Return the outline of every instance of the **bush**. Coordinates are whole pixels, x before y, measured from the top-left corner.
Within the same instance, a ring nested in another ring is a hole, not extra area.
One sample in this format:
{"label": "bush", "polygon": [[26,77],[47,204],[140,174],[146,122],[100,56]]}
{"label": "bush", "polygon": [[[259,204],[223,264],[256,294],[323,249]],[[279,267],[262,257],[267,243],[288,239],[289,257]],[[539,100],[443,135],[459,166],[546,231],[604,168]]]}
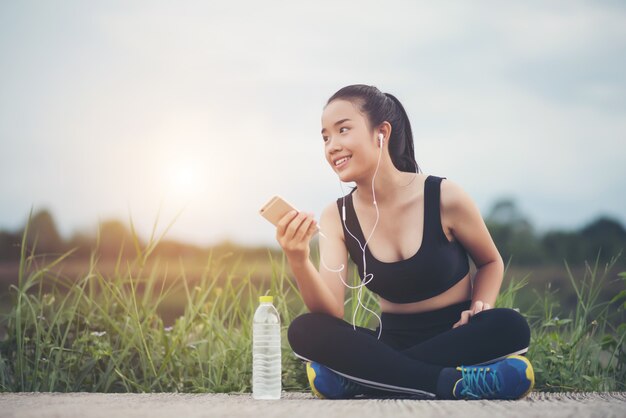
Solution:
{"label": "bush", "polygon": [[[287,328],[294,317],[307,311],[296,286],[288,275],[284,256],[277,262],[268,251],[272,267],[269,282],[253,283],[249,275],[237,278],[230,272],[224,272],[220,259],[214,259],[211,254],[198,284],[191,289],[184,274],[174,279],[167,279],[167,264],[162,278],[159,258],[149,272],[145,263],[158,242],[151,241],[139,250],[135,260],[122,267],[120,252],[113,277],[104,277],[98,270],[97,248],[91,255],[88,273],[76,281],[50,273],[50,268],[59,263],[75,250],[70,250],[46,266],[38,267],[34,250],[26,254],[27,224],[22,241],[18,286],[11,286],[12,307],[1,319],[7,333],[0,345],[0,391],[177,392],[250,392],[252,363],[251,340],[253,314],[265,287],[274,297],[282,319],[283,389],[289,391],[309,391],[303,364],[293,354],[287,340]],[[604,391],[623,390],[626,379],[625,325],[626,290],[622,290],[610,301],[600,301],[599,295],[617,258],[615,256],[599,275],[597,259],[593,270],[589,265],[582,279],[575,279],[565,264],[579,302],[574,312],[560,313],[554,296],[556,292],[548,287],[543,294],[537,294],[537,301],[525,314],[531,326],[532,336],[528,356],[536,370],[536,390],[555,390]],[[166,327],[156,311],[167,295],[178,290],[185,291],[185,312],[170,326]],[[498,298],[496,306],[515,308],[517,293],[528,283],[525,277],[520,280],[510,279]],[[352,323],[352,313],[357,306],[357,289],[348,291],[346,320]],[[363,287],[362,303],[374,312],[379,308],[374,294]],[[356,316],[356,325],[367,326],[373,322],[373,315],[360,308]],[[626,285],[626,272],[621,272],[616,280]],[[44,291],[43,282],[52,284],[52,291]],[[353,268],[352,283],[360,282]]]}

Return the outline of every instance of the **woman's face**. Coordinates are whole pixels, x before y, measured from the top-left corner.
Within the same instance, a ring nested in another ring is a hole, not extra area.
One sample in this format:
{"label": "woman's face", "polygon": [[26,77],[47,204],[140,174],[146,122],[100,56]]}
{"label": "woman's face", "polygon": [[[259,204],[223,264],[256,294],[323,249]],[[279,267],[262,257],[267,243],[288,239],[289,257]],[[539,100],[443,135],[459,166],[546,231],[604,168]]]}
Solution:
{"label": "woman's face", "polygon": [[[367,121],[352,102],[337,99],[333,101],[326,106],[322,114],[322,139],[324,143],[326,159],[333,169],[339,176],[342,181],[352,181],[357,179],[362,173],[367,171],[370,164],[376,164],[376,149],[372,134],[368,130]],[[337,164],[335,163],[343,157],[350,157],[347,161]]]}

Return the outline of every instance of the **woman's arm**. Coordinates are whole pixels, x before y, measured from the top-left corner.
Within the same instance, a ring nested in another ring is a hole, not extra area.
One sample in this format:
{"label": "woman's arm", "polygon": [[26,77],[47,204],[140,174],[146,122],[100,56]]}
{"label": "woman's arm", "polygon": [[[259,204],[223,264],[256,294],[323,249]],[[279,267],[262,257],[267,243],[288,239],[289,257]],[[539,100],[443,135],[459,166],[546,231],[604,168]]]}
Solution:
{"label": "woman's arm", "polygon": [[491,307],[495,306],[495,304],[503,278],[504,269],[504,265],[501,259],[492,261],[477,268],[478,269],[474,277],[474,281],[472,295],[472,307],[469,309],[473,310],[477,302],[487,303]]}
{"label": "woman's arm", "polygon": [[[276,237],[286,256],[305,304],[311,312],[322,312],[343,319],[345,290],[341,280],[337,277],[338,273],[320,267],[319,273],[310,260],[309,242],[316,229],[316,223],[312,214],[302,212],[298,214],[292,213],[287,214],[278,222]],[[342,265],[346,266],[341,274],[347,276],[347,250],[339,233],[341,226],[336,203],[332,202],[323,212],[320,221],[320,226],[325,236],[319,239],[320,254],[324,261],[334,269]]]}
{"label": "woman's arm", "polygon": [[465,248],[476,266],[477,270],[473,280],[472,303],[469,310],[463,312],[461,318],[453,327],[465,324],[471,316],[483,310],[493,308],[503,280],[504,266],[503,260],[496,247],[477,206],[473,200],[459,185],[445,178],[441,183],[441,205],[445,217],[449,222],[454,236]]}
{"label": "woman's arm", "polygon": [[332,292],[336,289],[331,289],[317,270],[309,258],[303,261],[289,261],[290,266],[305,304],[310,312],[323,312],[343,320],[344,312],[344,305],[337,300],[338,296]]}

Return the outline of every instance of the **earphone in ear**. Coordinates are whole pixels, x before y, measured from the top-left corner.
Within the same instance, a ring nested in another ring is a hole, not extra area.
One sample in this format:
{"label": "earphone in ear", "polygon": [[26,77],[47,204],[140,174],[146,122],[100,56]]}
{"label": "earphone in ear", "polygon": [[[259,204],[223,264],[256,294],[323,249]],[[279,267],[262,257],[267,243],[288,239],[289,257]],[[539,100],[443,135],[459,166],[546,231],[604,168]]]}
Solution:
{"label": "earphone in ear", "polygon": [[[372,179],[372,189],[373,203],[376,210],[376,220],[372,229],[363,246],[359,239],[351,232],[346,223],[346,195],[340,179],[339,183],[343,196],[342,200],[341,217],[343,221],[343,226],[345,230],[358,244],[363,253],[362,261],[363,271],[360,284],[354,286],[347,284],[341,274],[345,267],[342,263],[338,269],[333,269],[327,266],[321,252],[320,255],[320,263],[328,270],[337,273],[343,285],[350,289],[358,289],[357,296],[358,303],[355,308],[353,314],[353,327],[356,332],[356,316],[359,306],[373,314],[378,319],[379,323],[378,339],[381,338],[383,326],[381,318],[373,311],[363,304],[361,300],[362,288],[374,279],[374,273],[367,273],[367,258],[365,254],[365,249],[369,242],[377,226],[379,219],[379,212],[375,196],[374,183],[378,170],[382,153],[382,146],[384,142],[384,134],[380,133],[378,136],[380,147],[378,163]],[[418,174],[418,167],[416,162],[414,161],[416,169],[415,173]],[[319,233],[323,238],[327,238],[320,230]],[[354,207],[350,210],[354,211]],[[358,225],[358,220],[355,221]]]}
{"label": "earphone in ear", "polygon": [[[349,229],[346,223],[346,203],[345,205],[346,196],[340,181],[339,183],[343,194],[343,200],[341,217],[343,221],[343,226],[346,232],[356,240],[363,253],[362,263],[363,267],[362,279],[360,284],[353,286],[346,283],[340,272],[346,268],[342,263],[338,269],[333,269],[327,266],[320,252],[320,262],[327,270],[338,273],[340,279],[344,286],[350,289],[358,289],[357,296],[358,303],[353,313],[353,327],[356,331],[356,317],[359,306],[373,314],[379,320],[378,335],[377,339],[381,339],[383,325],[380,316],[363,304],[361,300],[362,290],[367,284],[373,280],[375,274],[367,272],[367,262],[365,254],[365,249],[375,230],[379,220],[379,212],[375,196],[374,183],[378,170],[382,153],[382,148],[384,140],[384,134],[380,133],[378,134],[380,152],[379,153],[378,163],[372,179],[372,187],[373,203],[376,209],[376,220],[373,228],[366,240],[363,246],[360,241]],[[320,235],[325,238],[327,237],[320,232]]]}

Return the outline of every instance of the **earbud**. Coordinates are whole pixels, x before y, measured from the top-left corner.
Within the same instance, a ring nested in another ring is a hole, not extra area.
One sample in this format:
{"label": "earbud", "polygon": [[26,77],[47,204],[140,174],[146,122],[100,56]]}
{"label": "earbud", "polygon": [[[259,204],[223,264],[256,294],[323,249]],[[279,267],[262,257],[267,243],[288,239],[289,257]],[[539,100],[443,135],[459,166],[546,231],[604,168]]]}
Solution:
{"label": "earbud", "polygon": [[[359,246],[363,252],[363,276],[359,285],[352,286],[345,282],[341,274],[345,267],[342,263],[338,269],[333,269],[327,266],[323,258],[320,252],[320,262],[327,270],[338,273],[340,279],[344,286],[350,289],[358,289],[357,296],[358,303],[353,313],[353,327],[356,331],[356,316],[359,306],[376,316],[379,322],[378,340],[381,338],[383,326],[381,318],[375,312],[368,308],[361,302],[362,288],[374,279],[374,273],[367,273],[367,260],[365,254],[365,248],[374,232],[379,220],[379,210],[375,199],[374,182],[380,162],[380,158],[382,154],[382,148],[379,153],[378,164],[372,180],[372,185],[373,203],[376,210],[376,221],[371,233],[367,238],[363,246],[358,238],[350,231],[346,223],[346,209],[345,205],[346,195],[340,180],[339,182],[343,196],[343,201],[341,215],[343,222],[343,226],[348,233],[358,242]],[[380,149],[384,142],[384,134],[379,132],[378,136]],[[418,167],[415,161],[416,171],[418,175]],[[327,238],[325,235],[320,232],[321,237]]]}
{"label": "earbud", "polygon": [[[341,210],[341,216],[345,230],[358,242],[359,246],[363,252],[363,276],[360,284],[353,286],[345,282],[341,274],[345,267],[342,263],[338,269],[333,269],[327,266],[320,252],[320,262],[327,270],[338,273],[340,279],[344,286],[350,289],[358,289],[357,296],[358,303],[353,313],[353,327],[356,331],[356,317],[359,306],[373,314],[379,321],[378,335],[377,339],[381,338],[383,326],[380,316],[363,304],[361,300],[362,292],[362,288],[374,279],[374,273],[367,273],[367,261],[365,255],[365,248],[370,240],[379,221],[379,212],[375,198],[374,185],[374,180],[378,171],[384,140],[384,133],[378,133],[380,151],[376,170],[372,179],[372,193],[374,198],[373,203],[376,209],[376,221],[370,235],[367,237],[364,245],[362,245],[358,238],[350,231],[346,223],[346,211],[345,202],[346,196],[340,181],[339,183],[342,189],[343,197],[343,202]],[[320,232],[320,235],[325,238],[327,237]]]}

